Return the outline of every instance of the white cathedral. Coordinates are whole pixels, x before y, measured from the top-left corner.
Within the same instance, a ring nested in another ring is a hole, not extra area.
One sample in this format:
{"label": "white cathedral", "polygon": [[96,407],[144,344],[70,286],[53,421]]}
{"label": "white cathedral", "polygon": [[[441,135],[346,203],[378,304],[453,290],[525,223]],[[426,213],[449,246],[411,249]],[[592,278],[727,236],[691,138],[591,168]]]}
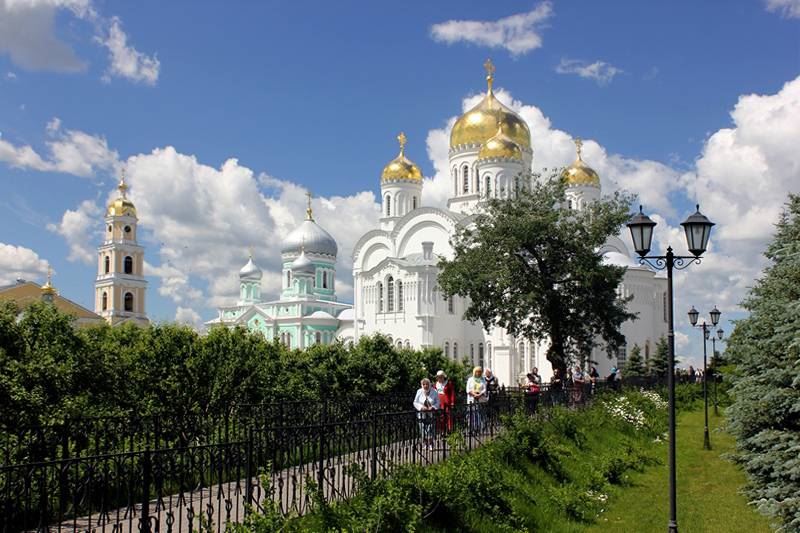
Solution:
{"label": "white cathedral", "polygon": [[[400,154],[386,165],[381,176],[382,211],[379,226],[360,237],[353,251],[354,306],[337,303],[333,283],[336,243],[310,216],[290,235],[283,249],[284,289],[280,302],[259,303],[247,290],[252,261],[239,273],[243,292],[238,306],[219,309],[219,317],[209,323],[250,324],[250,328],[270,332],[294,348],[337,339],[357,341],[362,335],[385,334],[399,347],[411,348],[440,347],[446,356],[491,368],[502,384],[516,385],[532,367],[538,367],[544,379],[549,379],[552,367],[545,358],[547,342],[533,343],[513,337],[499,327],[489,331],[462,318],[467,302],[462,298],[443,299],[437,287],[439,257],[452,258],[450,239],[457,227],[471,224],[486,198],[510,198],[521,187],[528,187],[532,175],[533,147],[529,127],[521,117],[497,99],[492,89],[494,67],[487,61],[487,91],[482,101],[457,120],[450,134],[449,166],[452,189],[446,208],[426,206],[422,195],[423,176],[419,168],[404,155],[406,137],[400,134]],[[621,366],[633,345],[641,347],[643,358],[649,358],[660,336],[666,336],[666,280],[645,268],[633,265],[626,245],[617,237],[610,238],[600,251],[609,261],[628,266],[619,294],[632,297],[627,309],[638,315],[637,321],[628,321],[621,328],[627,344],[611,356],[596,347],[592,356],[603,376],[612,366]],[[601,196],[599,175],[581,160],[580,141],[576,141],[577,159],[565,169],[568,209],[580,209]],[[252,327],[252,321],[257,315],[269,328]],[[291,337],[280,327],[291,323]],[[327,335],[320,337],[318,328],[324,324]]]}

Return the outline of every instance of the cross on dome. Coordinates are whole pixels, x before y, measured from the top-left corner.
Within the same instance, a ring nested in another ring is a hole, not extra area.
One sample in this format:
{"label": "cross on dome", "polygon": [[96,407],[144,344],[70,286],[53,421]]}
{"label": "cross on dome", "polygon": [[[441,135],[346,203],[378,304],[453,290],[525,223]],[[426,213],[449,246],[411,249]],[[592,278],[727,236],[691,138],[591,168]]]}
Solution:
{"label": "cross on dome", "polygon": [[483,65],[487,73],[486,77],[488,88],[487,92],[492,93],[492,88],[494,76],[494,73],[496,69],[490,58],[488,58]]}
{"label": "cross on dome", "polygon": [[407,138],[404,133],[405,132],[400,132],[400,133],[397,137],[400,147],[400,156],[404,155],[404,148],[407,142]]}
{"label": "cross on dome", "polygon": [[573,141],[576,147],[576,152],[578,160],[579,159],[581,159],[581,155],[583,142],[580,138],[575,138],[574,141]]}
{"label": "cross on dome", "polygon": [[311,203],[312,199],[312,193],[309,191],[306,192],[307,199],[306,220],[314,221],[313,215],[313,212]]}
{"label": "cross on dome", "polygon": [[123,198],[126,198],[126,194],[128,189],[128,186],[125,181],[125,169],[123,168],[122,167],[120,175],[121,173],[120,181],[118,185],[118,189],[120,193]]}

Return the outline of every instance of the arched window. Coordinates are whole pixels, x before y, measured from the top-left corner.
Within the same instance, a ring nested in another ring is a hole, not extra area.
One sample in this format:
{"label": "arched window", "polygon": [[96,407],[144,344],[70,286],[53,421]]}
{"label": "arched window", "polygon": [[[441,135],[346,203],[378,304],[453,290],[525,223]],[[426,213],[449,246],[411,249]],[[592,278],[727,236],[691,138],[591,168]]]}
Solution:
{"label": "arched window", "polygon": [[134,308],[134,297],[132,293],[128,292],[126,292],[124,296],[124,310],[130,312],[132,312]]}
{"label": "arched window", "polygon": [[572,210],[573,208],[573,201],[570,199],[569,198],[567,202],[568,204],[568,209]]}
{"label": "arched window", "polygon": [[105,311],[108,309],[108,295],[105,291],[102,294],[102,310]]}
{"label": "arched window", "polygon": [[288,270],[286,272],[286,288],[290,288],[291,286],[291,272],[292,271]]}
{"label": "arched window", "polygon": [[466,164],[462,169],[463,194],[464,193],[465,194],[469,192],[469,168]]}
{"label": "arched window", "polygon": [[328,278],[327,271],[323,271],[322,274],[322,287],[326,289],[328,288]]}
{"label": "arched window", "polygon": [[444,345],[444,353],[445,357],[449,358],[450,356],[450,347],[449,342],[445,342]]}
{"label": "arched window", "polygon": [[385,216],[388,216],[387,217],[391,215],[391,196],[387,194],[385,198]]}
{"label": "arched window", "polygon": [[398,339],[396,343],[396,345],[398,349],[402,349],[403,347],[403,343],[402,339]]}
{"label": "arched window", "polygon": [[484,193],[487,198],[491,196],[491,176],[487,175],[486,177],[485,175],[485,189]]}
{"label": "arched window", "polygon": [[650,356],[650,341],[648,338],[645,343],[645,361],[648,361]]}
{"label": "arched window", "polygon": [[484,344],[479,342],[478,347],[478,365],[482,367],[483,367],[484,363]]}
{"label": "arched window", "polygon": [[474,358],[475,354],[474,351],[474,344],[471,343],[470,346],[469,354],[470,362],[472,365],[474,362]]}
{"label": "arched window", "polygon": [[317,344],[321,344],[322,342],[322,333],[318,331],[316,332],[315,333],[315,343]]}
{"label": "arched window", "polygon": [[454,166],[452,170],[453,184],[453,194],[456,195],[458,194],[458,175],[457,168]]}
{"label": "arched window", "polygon": [[487,343],[487,350],[486,358],[488,367],[491,368],[493,364],[493,360],[492,349],[491,343]]}
{"label": "arched window", "polygon": [[410,349],[411,345],[410,346],[410,342],[407,338],[405,341],[405,347],[406,349]]}
{"label": "arched window", "polygon": [[394,312],[394,281],[392,276],[387,277],[387,312]]}
{"label": "arched window", "polygon": [[124,260],[124,273],[127,274],[132,274],[133,272],[133,261],[132,257],[128,256],[126,256]]}
{"label": "arched window", "polygon": [[453,345],[453,358],[457,360],[458,356],[458,346],[457,342],[454,342]]}
{"label": "arched window", "polygon": [[454,298],[455,297],[451,296],[447,299],[447,307],[448,313],[453,314],[454,314]]}
{"label": "arched window", "polygon": [[519,366],[518,373],[522,374],[526,372],[525,353],[525,346],[523,342],[520,342],[518,346]]}
{"label": "arched window", "polygon": [[378,312],[383,312],[384,301],[383,284],[384,283],[378,282],[376,286],[376,287],[378,294]]}
{"label": "arched window", "polygon": [[108,274],[110,271],[110,258],[107,256],[105,256],[104,261],[104,273]]}
{"label": "arched window", "polygon": [[520,182],[519,177],[515,177],[514,180],[514,191],[516,196],[519,196],[520,188]]}
{"label": "arched window", "polygon": [[404,307],[403,281],[399,280],[397,282],[397,307],[398,311],[403,311]]}
{"label": "arched window", "polygon": [[412,209],[416,209],[417,207],[417,198],[418,197],[414,196],[412,198]]}

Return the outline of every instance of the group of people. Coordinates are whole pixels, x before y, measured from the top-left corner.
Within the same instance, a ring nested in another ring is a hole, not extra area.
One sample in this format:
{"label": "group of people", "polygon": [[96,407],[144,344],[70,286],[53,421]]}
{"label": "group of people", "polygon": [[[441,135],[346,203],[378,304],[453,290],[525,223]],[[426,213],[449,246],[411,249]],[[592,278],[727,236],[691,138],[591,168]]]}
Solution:
{"label": "group of people", "polygon": [[[588,371],[583,370],[578,364],[573,369],[567,369],[566,376],[563,376],[558,368],[554,369],[549,385],[549,400],[553,405],[569,403],[573,405],[583,403],[586,394],[594,395],[600,375],[595,366],[590,366]],[[530,413],[535,413],[538,406],[543,386],[543,382],[537,368],[535,366],[532,371],[528,373],[522,387],[526,394],[527,408]],[[620,382],[620,375],[616,367],[612,367],[610,375],[605,380],[613,384]]]}
{"label": "group of people", "polygon": [[[427,378],[422,379],[413,403],[416,410],[419,425],[424,444],[428,450],[432,450],[436,431],[445,432],[452,430],[453,422],[452,410],[456,403],[456,387],[443,370],[436,372],[435,385]],[[469,414],[468,420],[472,431],[480,431],[483,421],[482,409],[480,405],[488,403],[499,392],[499,382],[490,369],[483,370],[481,366],[475,366],[466,382],[465,390],[467,406]],[[442,411],[442,415],[437,417],[437,411]]]}

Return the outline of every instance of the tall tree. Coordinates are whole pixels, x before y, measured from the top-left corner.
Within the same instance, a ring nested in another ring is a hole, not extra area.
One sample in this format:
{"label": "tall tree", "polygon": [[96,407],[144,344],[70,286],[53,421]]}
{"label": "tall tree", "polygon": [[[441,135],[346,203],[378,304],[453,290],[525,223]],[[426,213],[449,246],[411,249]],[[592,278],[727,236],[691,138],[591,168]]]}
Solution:
{"label": "tall tree", "polygon": [[641,356],[641,348],[635,343],[628,357],[623,369],[623,377],[642,377],[645,373],[644,363]]}
{"label": "tall tree", "polygon": [[652,376],[662,380],[666,377],[669,369],[668,354],[668,345],[666,337],[662,336],[656,343],[654,356],[648,360],[648,373]]}
{"label": "tall tree", "polygon": [[732,392],[735,400],[728,412],[731,430],[737,438],[738,458],[752,480],[748,494],[761,511],[781,520],[786,531],[800,531],[800,391],[800,195],[790,195],[784,212],[777,225],[777,231],[765,254],[770,262],[742,305],[750,312],[749,317],[738,321],[727,345],[726,356],[736,367]]}
{"label": "tall tree", "polygon": [[549,340],[547,358],[554,367],[564,371],[571,360],[587,358],[597,338],[602,338],[610,349],[615,349],[625,340],[618,330],[622,323],[633,316],[618,297],[617,288],[624,274],[625,268],[604,263],[599,250],[609,236],[616,235],[628,217],[629,196],[620,193],[591,203],[578,212],[566,208],[565,185],[557,174],[546,180],[533,180],[531,190],[520,190],[512,199],[491,199],[471,223],[458,229],[452,240],[454,257],[440,260],[439,286],[446,297],[456,294],[468,297],[469,304],[464,314],[465,319],[481,322],[485,328],[502,327],[516,337],[522,337],[532,341]]}

